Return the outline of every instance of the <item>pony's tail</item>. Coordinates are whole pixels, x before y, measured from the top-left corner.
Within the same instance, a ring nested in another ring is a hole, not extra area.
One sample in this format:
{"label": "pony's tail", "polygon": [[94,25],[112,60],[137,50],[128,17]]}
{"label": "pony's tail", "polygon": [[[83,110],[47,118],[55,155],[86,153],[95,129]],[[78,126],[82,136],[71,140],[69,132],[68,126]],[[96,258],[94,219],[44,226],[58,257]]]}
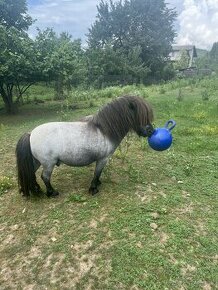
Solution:
{"label": "pony's tail", "polygon": [[19,193],[23,192],[24,197],[25,196],[29,196],[31,191],[33,193],[36,185],[36,178],[34,168],[33,157],[30,146],[30,135],[29,133],[25,133],[19,140],[16,147],[17,170],[18,174],[18,183]]}

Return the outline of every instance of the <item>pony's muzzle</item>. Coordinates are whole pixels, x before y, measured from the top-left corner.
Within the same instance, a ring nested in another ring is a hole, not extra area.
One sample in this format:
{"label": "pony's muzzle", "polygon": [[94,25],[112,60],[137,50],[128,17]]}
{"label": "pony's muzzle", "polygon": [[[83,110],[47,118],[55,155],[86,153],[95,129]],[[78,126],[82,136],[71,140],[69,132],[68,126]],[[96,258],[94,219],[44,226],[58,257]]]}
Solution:
{"label": "pony's muzzle", "polygon": [[146,126],[141,128],[140,136],[145,137],[151,137],[154,131],[154,129],[153,125],[149,124],[150,125],[146,125]]}

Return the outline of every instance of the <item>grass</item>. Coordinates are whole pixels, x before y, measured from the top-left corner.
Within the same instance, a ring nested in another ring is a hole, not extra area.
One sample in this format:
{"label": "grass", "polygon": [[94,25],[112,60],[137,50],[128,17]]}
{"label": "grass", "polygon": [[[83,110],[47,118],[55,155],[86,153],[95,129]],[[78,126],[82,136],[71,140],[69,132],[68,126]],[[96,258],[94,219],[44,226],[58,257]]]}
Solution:
{"label": "grass", "polygon": [[[19,114],[15,116],[0,115],[0,155],[1,159],[0,170],[0,250],[1,270],[0,281],[1,289],[146,289],[216,289],[218,285],[217,261],[218,257],[217,207],[218,177],[218,118],[217,79],[183,80],[158,86],[142,87],[130,86],[122,88],[114,87],[99,91],[73,91],[65,102],[53,101],[51,91],[46,95],[47,88],[35,87],[30,93],[28,101],[21,109]],[[56,199],[49,199],[44,196],[31,198],[27,200],[22,198],[17,192],[14,150],[17,141],[21,134],[44,122],[59,120],[75,120],[82,116],[95,113],[101,105],[108,102],[117,95],[129,93],[145,96],[153,106],[155,113],[155,125],[161,127],[170,117],[176,120],[178,126],[172,131],[174,139],[173,145],[168,151],[156,152],[149,148],[145,139],[140,139],[133,134],[124,140],[103,172],[100,193],[95,197],[90,196],[87,192],[92,176],[94,167],[74,168],[63,166],[55,169],[52,180],[54,185],[62,194]],[[42,95],[45,102],[36,104],[30,100]],[[182,100],[177,100],[179,88],[182,94]],[[201,93],[206,90],[208,91],[206,100]],[[70,106],[75,103],[79,104],[77,108]]]}

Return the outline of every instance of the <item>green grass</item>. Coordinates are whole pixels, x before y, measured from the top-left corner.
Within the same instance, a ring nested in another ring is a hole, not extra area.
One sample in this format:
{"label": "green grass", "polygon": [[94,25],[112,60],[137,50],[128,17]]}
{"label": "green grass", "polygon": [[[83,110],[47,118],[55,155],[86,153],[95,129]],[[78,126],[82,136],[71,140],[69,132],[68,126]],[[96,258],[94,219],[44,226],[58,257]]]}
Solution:
{"label": "green grass", "polygon": [[[204,80],[183,80],[156,86],[145,87],[141,86],[113,87],[98,91],[92,90],[88,91],[76,90],[63,102],[54,101],[51,96],[52,92],[41,86],[32,88],[27,103],[21,108],[18,115],[12,116],[0,115],[0,205],[0,249],[1,271],[0,281],[1,289],[130,289],[216,289],[218,285],[217,257],[218,253],[218,216],[217,211],[218,173],[218,116],[217,79]],[[154,108],[156,126],[162,126],[169,118],[176,119],[177,125],[172,131],[174,139],[172,148],[163,152],[156,152],[148,147],[146,139],[140,139],[133,134],[124,140],[103,172],[100,193],[95,197],[90,196],[87,191],[92,178],[94,166],[75,168],[64,166],[55,169],[52,180],[53,184],[62,193],[57,199],[48,199],[44,195],[26,200],[19,195],[17,189],[14,151],[18,138],[25,132],[44,122],[59,120],[73,120],[96,112],[98,108],[118,95],[127,93],[141,95],[147,98]],[[35,104],[32,100],[36,97],[46,102]],[[208,90],[208,100],[203,100],[202,93]],[[176,99],[180,88],[183,99]],[[70,107],[76,103],[77,107]]]}

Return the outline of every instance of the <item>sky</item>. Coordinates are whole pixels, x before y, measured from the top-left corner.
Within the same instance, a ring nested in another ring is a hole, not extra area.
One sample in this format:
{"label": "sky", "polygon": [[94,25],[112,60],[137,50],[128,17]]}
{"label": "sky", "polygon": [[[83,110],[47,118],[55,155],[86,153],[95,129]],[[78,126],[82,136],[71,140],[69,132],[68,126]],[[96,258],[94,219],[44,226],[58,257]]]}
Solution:
{"label": "sky", "polygon": [[[101,1],[97,0],[27,0],[28,8],[28,12],[33,18],[37,20],[30,28],[29,33],[32,38],[36,35],[36,26],[43,30],[47,27],[52,27],[58,33],[65,31],[72,35],[72,39],[81,38],[84,44],[87,36],[86,35],[91,24],[94,23],[97,12],[96,5]],[[213,43],[218,41],[218,0],[166,0],[170,8],[175,8],[178,15],[175,25],[177,32],[177,36],[175,40],[175,44],[184,45],[190,44],[200,48],[210,50]]]}

